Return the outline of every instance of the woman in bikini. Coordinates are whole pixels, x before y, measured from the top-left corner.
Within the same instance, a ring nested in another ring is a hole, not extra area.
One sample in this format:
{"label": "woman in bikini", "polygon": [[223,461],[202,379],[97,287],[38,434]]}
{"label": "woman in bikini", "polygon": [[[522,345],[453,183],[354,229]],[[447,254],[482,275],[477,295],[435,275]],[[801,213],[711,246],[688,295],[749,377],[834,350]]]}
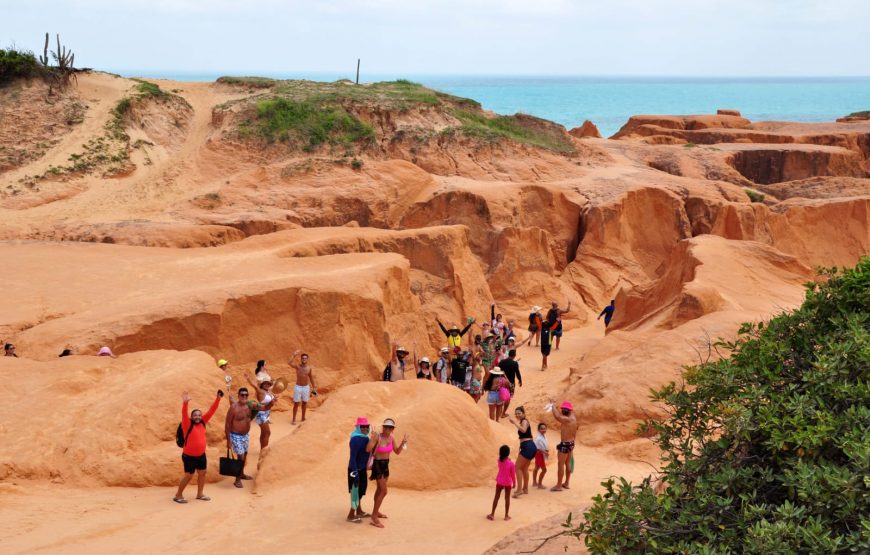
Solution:
{"label": "woman in bikini", "polygon": [[417,379],[431,380],[436,379],[431,371],[431,363],[428,357],[423,357],[418,360],[417,355],[417,345],[414,341],[414,353],[413,353]]}
{"label": "woman in bikini", "polygon": [[482,393],[482,383],[485,370],[482,363],[483,357],[483,353],[477,353],[474,357],[474,362],[471,383],[469,392],[474,399],[476,403],[480,400]]}
{"label": "woman in bikini", "polygon": [[519,452],[516,462],[516,479],[517,484],[513,497],[516,498],[522,495],[528,494],[529,466],[535,455],[537,448],[533,439],[530,423],[526,417],[524,407],[520,406],[515,409],[516,420],[508,416],[509,421],[517,427],[520,444]]}
{"label": "woman in bikini", "polygon": [[384,422],[381,434],[373,432],[369,439],[366,451],[375,455],[371,471],[371,480],[376,481],[377,485],[374,500],[374,506],[371,518],[371,525],[380,528],[385,527],[379,519],[386,519],[386,515],[380,512],[380,508],[388,492],[389,460],[391,452],[397,455],[402,454],[407,444],[409,435],[405,434],[401,443],[396,445],[392,434],[395,428],[395,423],[393,419],[387,418]]}
{"label": "woman in bikini", "polygon": [[496,367],[490,371],[486,369],[488,373],[484,381],[483,389],[486,393],[487,397],[486,401],[488,406],[490,419],[497,422],[503,402],[501,400],[499,391],[503,383],[504,373],[500,368]]}
{"label": "woman in bikini", "polygon": [[[246,378],[249,384],[256,391],[258,402],[264,405],[266,405],[274,400],[277,401],[277,395],[271,395],[272,379],[266,371],[264,360],[259,360],[255,372],[256,383],[246,374]],[[271,433],[270,428],[270,419],[271,409],[257,412],[255,420],[260,427],[260,445],[261,451],[268,446]]]}

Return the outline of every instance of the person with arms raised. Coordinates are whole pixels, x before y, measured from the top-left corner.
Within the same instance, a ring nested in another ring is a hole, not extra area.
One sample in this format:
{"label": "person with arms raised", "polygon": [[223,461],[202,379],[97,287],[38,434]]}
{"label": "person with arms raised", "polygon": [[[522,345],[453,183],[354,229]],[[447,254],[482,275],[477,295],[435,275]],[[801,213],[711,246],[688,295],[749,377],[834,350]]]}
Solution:
{"label": "person with arms raised", "polygon": [[196,471],[197,475],[197,494],[196,499],[209,502],[209,497],[204,495],[205,475],[207,467],[206,449],[207,445],[206,434],[206,425],[214,415],[223,396],[223,391],[218,390],[215,399],[204,416],[200,409],[195,409],[188,414],[188,409],[190,397],[187,391],[182,393],[181,425],[184,435],[181,459],[182,459],[184,473],[173,501],[183,504],[188,502],[183,495],[184,490]]}
{"label": "person with arms raised", "polygon": [[551,401],[550,409],[553,413],[554,417],[561,425],[560,433],[561,441],[556,447],[558,464],[557,483],[550,491],[560,491],[563,489],[569,489],[568,485],[570,478],[570,469],[569,464],[575,445],[575,441],[578,428],[578,424],[576,416],[573,412],[573,406],[570,402],[564,401],[556,410],[555,402]]}

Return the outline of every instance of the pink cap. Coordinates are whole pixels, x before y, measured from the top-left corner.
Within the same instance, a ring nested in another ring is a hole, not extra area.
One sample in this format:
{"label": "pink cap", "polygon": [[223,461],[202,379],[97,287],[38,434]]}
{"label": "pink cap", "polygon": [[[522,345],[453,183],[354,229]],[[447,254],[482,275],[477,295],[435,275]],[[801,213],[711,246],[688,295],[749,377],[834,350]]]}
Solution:
{"label": "pink cap", "polygon": [[98,356],[112,356],[113,354],[110,348],[106,346],[104,346],[98,351]]}
{"label": "pink cap", "polygon": [[356,425],[359,426],[369,426],[369,423],[366,417],[359,417],[358,419],[357,417]]}
{"label": "pink cap", "polygon": [[571,402],[566,401],[562,403],[560,407],[562,409],[566,409],[572,411],[573,411],[574,408]]}

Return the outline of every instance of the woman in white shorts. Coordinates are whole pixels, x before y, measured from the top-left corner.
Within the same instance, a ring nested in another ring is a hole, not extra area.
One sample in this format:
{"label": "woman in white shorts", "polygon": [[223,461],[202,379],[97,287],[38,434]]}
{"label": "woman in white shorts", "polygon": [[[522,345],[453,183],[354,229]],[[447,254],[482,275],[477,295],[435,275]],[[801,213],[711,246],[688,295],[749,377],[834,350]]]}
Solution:
{"label": "woman in white shorts", "polygon": [[[256,385],[247,374],[246,377],[248,382],[256,390],[258,401],[264,405],[270,403],[273,399],[277,400],[277,395],[272,395],[271,390],[273,384],[272,379],[265,369],[265,360],[259,360],[255,371]],[[260,446],[261,450],[268,446],[269,440],[271,434],[270,427],[270,420],[271,410],[266,410],[257,412],[255,420],[260,427]]]}

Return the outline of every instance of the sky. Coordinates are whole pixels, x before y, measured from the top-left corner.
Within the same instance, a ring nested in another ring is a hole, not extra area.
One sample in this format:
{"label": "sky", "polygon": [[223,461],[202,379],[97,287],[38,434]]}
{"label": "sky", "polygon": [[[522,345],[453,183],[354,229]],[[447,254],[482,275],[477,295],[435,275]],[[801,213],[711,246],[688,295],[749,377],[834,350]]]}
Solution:
{"label": "sky", "polygon": [[741,76],[870,76],[870,0],[229,0],[0,0],[0,47],[14,46],[41,53],[45,32],[60,33],[62,42],[75,52],[77,66],[113,71],[255,73],[353,73],[357,57],[362,59],[363,74],[401,75]]}

